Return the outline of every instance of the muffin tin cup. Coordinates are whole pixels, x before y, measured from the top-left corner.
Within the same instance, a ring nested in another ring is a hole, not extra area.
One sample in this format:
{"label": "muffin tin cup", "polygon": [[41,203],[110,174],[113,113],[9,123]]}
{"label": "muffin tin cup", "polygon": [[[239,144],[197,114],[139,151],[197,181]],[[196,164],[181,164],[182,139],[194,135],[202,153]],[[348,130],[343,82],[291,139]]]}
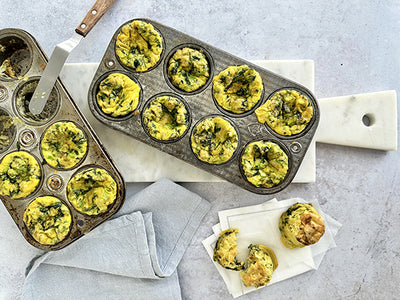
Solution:
{"label": "muffin tin cup", "polygon": [[[0,152],[0,161],[6,155],[17,150],[26,151],[35,157],[39,163],[42,171],[41,181],[36,191],[27,197],[16,200],[0,194],[0,198],[22,234],[29,243],[38,248],[49,251],[63,248],[75,241],[108,219],[117,212],[124,202],[126,189],[123,178],[106,150],[79,109],[60,80],[56,81],[55,88],[58,94],[57,99],[58,108],[54,116],[43,122],[30,122],[20,117],[15,107],[14,100],[18,91],[23,84],[32,79],[40,79],[47,62],[47,58],[35,39],[25,31],[17,29],[5,29],[0,31],[0,42],[3,37],[13,38],[24,41],[27,45],[31,62],[23,77],[12,80],[6,80],[0,77],[0,89],[5,91],[5,97],[0,102],[0,111],[5,111],[12,117],[15,128],[15,135],[7,150]],[[117,196],[114,203],[107,212],[96,216],[90,216],[79,213],[69,202],[67,198],[66,189],[68,182],[77,169],[81,169],[90,166],[96,166],[105,169],[114,179],[117,185]],[[69,234],[61,241],[53,245],[41,244],[32,238],[23,221],[23,214],[28,205],[35,199],[42,196],[53,196],[61,200],[71,211],[72,222]],[[70,169],[56,169],[41,161],[42,156],[40,147],[40,143],[45,130],[52,124],[61,121],[74,122],[86,134],[88,147],[86,154],[77,165]]]}
{"label": "muffin tin cup", "polygon": [[[71,223],[67,234],[64,238],[64,239],[52,245],[46,245],[49,246],[56,246],[60,244],[65,240],[68,239],[68,238],[71,233],[73,227],[74,221],[74,217],[68,205],[64,200],[59,197],[51,195],[41,195],[44,196],[49,196],[54,197],[61,201],[62,204],[66,205],[70,212],[71,216]],[[24,230],[26,231],[26,235],[28,236],[25,237],[31,244],[36,245],[45,245],[40,243],[32,236],[32,234],[28,229],[26,224],[24,222]],[[33,202],[36,198],[33,198],[27,205],[27,207]]]}
{"label": "muffin tin cup", "polygon": [[[187,43],[177,46],[169,52],[164,61],[163,67],[164,77],[165,80],[171,89],[180,94],[185,95],[194,95],[200,93],[206,89],[211,83],[212,85],[212,81],[214,74],[213,72],[214,68],[214,63],[212,57],[208,51],[197,44]],[[209,66],[209,72],[210,76],[204,85],[198,89],[190,92],[182,90],[178,87],[174,85],[168,75],[168,66],[170,60],[177,51],[184,48],[191,48],[199,51],[205,56]]]}
{"label": "muffin tin cup", "polygon": [[0,44],[1,48],[0,55],[0,65],[9,57],[14,66],[14,69],[16,69],[16,78],[9,78],[0,76],[0,80],[5,81],[17,81],[21,80],[18,77],[24,76],[32,66],[33,60],[32,50],[32,46],[29,38],[21,35],[17,36],[13,33],[13,29],[5,29],[0,35]]}
{"label": "muffin tin cup", "polygon": [[[39,82],[41,76],[34,76],[23,80],[18,84],[12,97],[12,102],[14,113],[27,124],[32,125],[39,125],[48,124],[57,114],[59,110],[61,105],[60,94],[57,87],[53,88],[48,101],[42,112],[39,116],[47,113],[48,117],[45,119],[33,120],[29,118],[29,116],[23,114],[27,111],[23,111],[28,107],[23,107],[23,104],[17,102],[17,99],[20,94],[22,94],[24,88],[28,86],[34,82],[36,82],[36,87]],[[20,95],[28,98],[32,96],[35,89],[30,89],[30,92]],[[52,96],[55,95],[55,97]]]}
{"label": "muffin tin cup", "polygon": [[264,125],[267,130],[278,139],[290,139],[292,140],[301,137],[302,135],[307,133],[313,125],[314,122],[319,119],[319,111],[315,106],[313,101],[311,100],[313,96],[306,90],[304,90],[294,87],[284,87],[286,88],[281,88],[276,90],[269,95],[266,99],[264,103],[270,99],[274,94],[283,90],[294,90],[307,97],[313,108],[313,114],[318,114],[318,116],[316,119],[314,116],[301,132],[291,135],[282,135],[278,133],[274,130],[266,123]]}
{"label": "muffin tin cup", "polygon": [[280,141],[273,137],[266,139],[261,139],[264,141],[271,142],[277,144],[284,152],[288,158],[288,170],[283,180],[274,186],[269,188],[262,187],[258,187],[254,186],[251,182],[247,180],[247,178],[244,173],[241,162],[242,156],[245,150],[248,145],[254,142],[260,141],[260,139],[256,139],[249,141],[246,145],[242,147],[239,154],[238,159],[239,168],[243,178],[245,178],[246,182],[247,189],[260,194],[269,193],[273,193],[278,192],[286,187],[294,179],[295,173],[292,165],[293,161],[293,155],[291,151],[289,151],[288,147]]}
{"label": "muffin tin cup", "polygon": [[[2,135],[6,136],[9,140],[4,140],[0,146],[0,154],[8,150],[14,141],[16,137],[17,133],[17,129],[15,125],[11,125],[8,129],[4,129],[3,124],[0,124],[0,135]],[[12,115],[4,108],[0,107],[0,117],[6,116],[12,118]]]}
{"label": "muffin tin cup", "polygon": [[[153,97],[147,100],[143,107],[141,114],[141,121],[142,127],[144,131],[150,138],[156,142],[167,144],[176,142],[183,138],[188,132],[191,126],[192,119],[191,116],[191,112],[189,107],[186,101],[179,95],[172,93],[168,92],[164,92],[153,96]],[[167,96],[171,97],[176,98],[183,103],[188,113],[189,118],[188,120],[187,129],[178,137],[173,139],[165,140],[161,140],[157,139],[150,134],[144,125],[143,116],[144,111],[148,108],[153,100],[157,98],[163,96]]]}
{"label": "muffin tin cup", "polygon": [[[39,141],[39,149],[41,157],[45,163],[51,167],[53,169],[60,171],[64,171],[73,170],[79,167],[85,160],[88,154],[90,145],[89,144],[88,134],[86,132],[77,122],[68,120],[59,120],[55,122],[53,122],[46,127],[43,131]],[[87,148],[86,152],[82,158],[73,166],[69,168],[63,168],[52,166],[49,165],[45,158],[43,154],[42,147],[42,141],[47,130],[53,125],[59,122],[70,122],[74,124],[77,128],[81,130],[86,138],[87,142]]]}
{"label": "muffin tin cup", "polygon": [[[241,144],[241,140],[240,136],[239,129],[235,123],[230,119],[227,117],[223,115],[217,114],[212,115],[206,116],[197,121],[192,128],[190,134],[189,142],[190,144],[190,150],[191,148],[193,154],[201,164],[204,164],[215,167],[222,166],[229,163],[233,160],[234,160],[236,156],[239,151],[239,145]],[[219,117],[223,119],[229,123],[235,130],[237,135],[238,143],[236,148],[234,152],[230,158],[226,161],[222,163],[218,164],[214,164],[201,160],[194,152],[192,146],[191,137],[193,134],[194,129],[196,128],[198,124],[199,124],[206,119],[211,118],[216,118],[214,117]]]}
{"label": "muffin tin cup", "polygon": [[[96,98],[95,107],[96,111],[100,114],[105,118],[111,121],[123,121],[128,119],[131,118],[134,113],[139,110],[140,106],[142,105],[143,99],[142,87],[140,83],[135,76],[131,73],[127,71],[123,70],[118,70],[120,71],[110,71],[104,74],[99,78],[97,80],[95,84],[96,88],[93,89],[92,94],[92,98],[93,96],[95,100]],[[115,74],[113,73],[120,73],[127,76],[133,81],[137,84],[139,85],[140,90],[137,108],[132,111],[129,113],[123,116],[118,117],[114,117],[103,112],[97,102],[97,98],[96,96],[99,90],[100,83],[105,79],[111,74]]]}
{"label": "muffin tin cup", "polygon": [[[148,19],[138,19],[150,23],[159,31],[163,38],[164,46],[163,53],[168,54],[161,57],[160,64],[147,72],[139,73],[128,69],[120,63],[115,52],[115,46],[116,38],[122,26],[133,21],[128,21],[116,30],[108,46],[91,83],[88,96],[89,108],[97,119],[108,126],[129,135],[138,140],[185,161],[186,162],[211,173],[250,191],[259,194],[272,194],[278,192],[288,186],[293,179],[303,159],[315,133],[319,120],[319,110],[317,102],[310,91],[302,85],[273,73],[256,65],[214,47],[169,27]],[[182,96],[186,101],[190,109],[192,124],[188,132],[192,132],[198,121],[208,116],[217,115],[225,117],[237,128],[239,139],[237,152],[232,159],[220,165],[212,165],[199,160],[192,151],[189,133],[175,143],[165,143],[152,139],[143,131],[141,115],[134,115],[126,121],[113,121],[106,118],[96,110],[95,95],[96,83],[99,78],[111,70],[114,71],[127,70],[136,76],[143,89],[143,100],[147,100],[162,92],[172,92]],[[258,122],[254,110],[260,106],[277,90],[290,88],[298,90],[307,96],[311,102],[314,110],[313,119],[301,134],[287,137],[279,136],[271,132],[270,128]],[[221,109],[214,99],[213,92],[212,77],[229,67],[229,66],[247,65],[259,73],[263,82],[263,92],[260,100],[250,111],[240,114],[235,114]],[[242,174],[241,168],[239,163],[241,156],[239,155],[245,145],[254,140],[269,140],[279,142],[290,157],[290,164],[286,178],[277,186],[270,188],[259,188],[250,184]],[[200,91],[188,93],[180,90],[171,84],[165,69],[169,59],[174,52],[186,45],[196,49],[202,49],[210,60],[211,68],[210,82]]]}
{"label": "muffin tin cup", "polygon": [[[134,74],[139,74],[149,72],[153,70],[159,66],[163,60],[163,58],[165,55],[165,39],[163,35],[159,29],[153,24],[152,24],[155,30],[159,33],[162,38],[162,53],[160,54],[160,58],[154,66],[144,71],[136,71],[134,68],[124,65],[121,61],[118,55],[116,55],[116,45],[114,42],[113,47],[115,55],[115,59],[120,65],[121,66],[129,72],[136,73]],[[118,34],[121,30],[123,26],[130,24],[130,23],[135,20],[131,20],[126,22],[119,27],[117,31],[117,34],[114,35],[116,40],[116,38]],[[134,19],[137,21],[142,21],[147,22],[146,19]]]}

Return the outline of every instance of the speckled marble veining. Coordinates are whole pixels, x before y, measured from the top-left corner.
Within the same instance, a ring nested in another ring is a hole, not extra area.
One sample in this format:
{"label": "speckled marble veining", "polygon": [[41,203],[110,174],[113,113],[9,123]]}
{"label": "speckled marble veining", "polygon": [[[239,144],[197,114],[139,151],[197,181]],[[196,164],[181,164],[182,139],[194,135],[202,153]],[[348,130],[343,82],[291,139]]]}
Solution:
{"label": "speckled marble veining", "polygon": [[[380,1],[360,0],[319,2],[313,1],[209,1],[180,1],[152,0],[144,1],[118,0],[111,9],[73,52],[67,62],[99,62],[113,32],[122,22],[137,17],[147,17],[173,27],[222,49],[249,60],[278,59],[313,59],[315,64],[315,95],[319,98],[392,90],[399,92],[400,72],[399,40],[400,24],[400,7],[397,0]],[[306,199],[318,198],[323,210],[344,225],[336,238],[337,247],[328,252],[318,271],[312,271],[245,296],[241,299],[397,299],[400,292],[400,238],[398,232],[400,225],[400,156],[398,151],[383,151],[323,144],[316,144],[316,182],[309,184],[293,184],[273,197],[280,199],[299,197]],[[209,200],[212,206],[188,248],[178,269],[183,299],[232,299],[202,246],[201,241],[212,233],[211,228],[218,220],[217,211],[230,208],[261,203],[270,198],[248,192],[228,183],[183,183],[185,187]],[[16,1],[1,0],[0,28],[15,27],[24,29],[34,35],[46,53],[50,54],[55,44],[68,39],[94,1],[30,1],[26,0]],[[2,205],[0,205],[0,299],[15,299],[19,297],[27,262],[40,251],[27,244]],[[137,183],[130,186],[132,193],[148,184]]]}

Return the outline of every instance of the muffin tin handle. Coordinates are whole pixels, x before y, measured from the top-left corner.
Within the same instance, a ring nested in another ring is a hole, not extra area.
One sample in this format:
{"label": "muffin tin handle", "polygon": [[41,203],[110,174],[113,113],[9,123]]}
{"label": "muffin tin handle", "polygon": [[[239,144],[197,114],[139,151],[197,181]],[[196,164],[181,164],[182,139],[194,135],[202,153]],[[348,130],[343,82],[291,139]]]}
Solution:
{"label": "muffin tin handle", "polygon": [[88,12],[82,21],[75,30],[77,33],[85,37],[105,13],[112,5],[115,1],[116,0],[97,0],[93,6]]}

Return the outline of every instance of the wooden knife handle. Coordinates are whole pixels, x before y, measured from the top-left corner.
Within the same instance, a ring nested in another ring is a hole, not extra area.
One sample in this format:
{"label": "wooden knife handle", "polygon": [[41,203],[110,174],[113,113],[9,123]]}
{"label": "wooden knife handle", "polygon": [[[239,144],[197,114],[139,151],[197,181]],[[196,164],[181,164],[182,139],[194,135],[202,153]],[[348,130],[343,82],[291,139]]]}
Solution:
{"label": "wooden knife handle", "polygon": [[116,0],[97,0],[93,6],[86,15],[82,21],[75,30],[77,33],[85,37],[95,25],[99,20],[112,5],[115,1]]}

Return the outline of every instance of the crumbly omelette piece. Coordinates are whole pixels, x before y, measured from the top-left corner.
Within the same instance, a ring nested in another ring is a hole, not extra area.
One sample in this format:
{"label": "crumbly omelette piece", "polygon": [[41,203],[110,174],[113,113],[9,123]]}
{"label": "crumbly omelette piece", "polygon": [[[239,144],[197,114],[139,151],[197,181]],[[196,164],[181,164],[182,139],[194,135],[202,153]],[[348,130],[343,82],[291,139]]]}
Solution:
{"label": "crumbly omelette piece", "polygon": [[82,170],[72,177],[67,186],[67,198],[77,211],[89,215],[97,215],[106,212],[114,202],[117,195],[117,185],[112,176],[104,169],[95,167]]}
{"label": "crumbly omelette piece", "polygon": [[32,155],[25,151],[15,151],[4,156],[0,164],[0,194],[11,197],[11,198],[15,199],[27,197],[36,191],[39,185],[41,179],[42,173],[38,162]]}
{"label": "crumbly omelette piece", "polygon": [[279,229],[281,233],[281,242],[288,248],[302,247],[314,244],[318,242],[325,232],[325,227],[323,219],[314,208],[311,203],[296,203],[281,215],[279,223]]}
{"label": "crumbly omelette piece", "polygon": [[262,80],[258,72],[246,65],[239,66],[231,66],[222,71],[216,76],[213,79],[213,94],[218,104],[227,111],[239,114],[249,111],[258,103],[261,98],[263,87]]}
{"label": "crumbly omelette piece", "polygon": [[139,102],[140,88],[138,84],[127,76],[120,73],[112,73],[99,83],[99,90],[96,96],[97,102],[100,108],[104,113],[112,116],[113,117],[121,117],[126,115],[133,111],[137,108]]}
{"label": "crumbly omelette piece", "polygon": [[281,148],[280,146],[272,142],[262,140],[250,143],[246,147],[241,158],[241,164],[243,172],[248,181],[255,186],[258,187],[270,188],[280,183],[286,176],[288,169],[288,158],[285,152]]}
{"label": "crumbly omelette piece", "polygon": [[51,125],[45,132],[41,142],[41,151],[44,159],[50,166],[63,169],[69,169],[75,167],[82,160],[86,153],[88,147],[87,142],[87,138],[83,131],[72,122],[62,122],[57,122]]}
{"label": "crumbly omelette piece", "polygon": [[210,164],[221,164],[228,161],[232,157],[238,146],[238,135],[234,127],[226,120],[218,116],[207,118],[200,122],[194,129],[191,136],[191,146],[194,153],[199,159]]}
{"label": "crumbly omelette piece", "polygon": [[6,112],[0,110],[0,152],[5,150],[10,144],[12,140],[14,130],[13,127],[14,127],[13,120],[8,114],[2,114]]}
{"label": "crumbly omelette piece", "polygon": [[116,40],[116,53],[122,63],[138,72],[143,72],[155,66],[160,59],[163,48],[163,40],[161,36],[152,25],[143,21],[135,20],[128,24],[123,26]]}
{"label": "crumbly omelette piece", "polygon": [[238,271],[244,269],[244,262],[238,261],[236,258],[238,252],[236,240],[237,240],[236,233],[240,232],[237,228],[232,228],[221,232],[217,241],[214,251],[213,260],[219,263],[223,267],[227,269],[234,270]]}
{"label": "crumbly omelette piece", "polygon": [[153,137],[158,140],[167,141],[178,139],[186,132],[189,122],[189,114],[183,102],[176,97],[168,96],[160,96],[151,101],[143,113],[142,120],[143,118],[143,124],[147,132]]}
{"label": "crumbly omelette piece", "polygon": [[168,63],[168,75],[173,85],[182,90],[188,92],[196,91],[205,85],[210,76],[209,69],[209,65],[205,55],[199,51],[193,48],[185,47],[177,50],[171,58]]}
{"label": "crumbly omelette piece", "polygon": [[29,232],[36,241],[42,244],[49,245],[53,245],[60,242],[65,239],[70,230],[72,220],[69,208],[57,198],[52,196],[45,196],[37,198],[29,204],[24,213],[23,220]]}
{"label": "crumbly omelette piece", "polygon": [[276,257],[272,249],[263,245],[254,245],[250,244],[248,248],[250,249],[249,255],[247,259],[247,268],[240,272],[240,277],[245,286],[254,286],[257,288],[261,286],[266,286],[271,280],[273,273],[278,266],[278,262]]}
{"label": "crumbly omelette piece", "polygon": [[267,123],[269,127],[279,134],[287,136],[293,135],[302,132],[307,125],[311,120],[313,116],[313,108],[311,103],[306,96],[295,90],[286,89],[274,93],[272,97],[266,101],[266,103],[256,109],[255,113],[259,122],[262,123]]}

